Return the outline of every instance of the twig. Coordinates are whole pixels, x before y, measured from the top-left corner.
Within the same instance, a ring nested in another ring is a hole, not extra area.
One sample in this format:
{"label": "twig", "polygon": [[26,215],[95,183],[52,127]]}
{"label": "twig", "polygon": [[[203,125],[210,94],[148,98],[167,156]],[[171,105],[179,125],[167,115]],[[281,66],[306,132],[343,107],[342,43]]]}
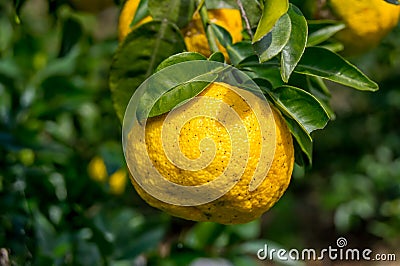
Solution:
{"label": "twig", "polygon": [[246,30],[251,38],[252,40],[253,38],[253,32],[252,32],[250,23],[248,18],[246,14],[246,12],[244,8],[241,0],[236,0],[237,4],[239,7],[241,14],[242,17],[245,23]]}

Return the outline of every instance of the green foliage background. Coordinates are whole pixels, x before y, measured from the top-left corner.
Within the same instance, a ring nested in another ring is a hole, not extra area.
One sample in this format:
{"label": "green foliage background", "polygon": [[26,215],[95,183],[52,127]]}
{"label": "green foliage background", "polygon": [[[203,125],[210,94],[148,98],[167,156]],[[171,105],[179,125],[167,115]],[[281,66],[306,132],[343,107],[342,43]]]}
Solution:
{"label": "green foliage background", "polygon": [[[230,263],[234,265],[260,265],[255,253],[267,243],[272,247],[297,248],[324,248],[335,243],[338,236],[345,236],[353,247],[368,247],[396,253],[400,260],[400,131],[399,127],[400,91],[398,87],[400,80],[400,27],[383,41],[380,47],[360,58],[351,59],[380,84],[380,91],[372,93],[353,91],[332,84],[332,105],[337,117],[324,130],[314,132],[314,158],[312,169],[296,168],[290,187],[278,204],[260,219],[245,225],[227,226],[210,223],[196,223],[177,219],[150,207],[140,199],[128,181],[124,194],[112,195],[109,183],[92,180],[87,171],[90,160],[97,155],[104,159],[109,175],[124,166],[120,140],[120,123],[114,111],[108,86],[109,67],[117,47],[116,28],[117,6],[97,15],[74,11],[66,3],[51,11],[46,1],[29,0],[23,5],[18,18],[10,1],[0,1],[0,248],[5,248],[13,265],[188,265],[194,261],[206,263]],[[286,262],[292,265],[302,262]]]}

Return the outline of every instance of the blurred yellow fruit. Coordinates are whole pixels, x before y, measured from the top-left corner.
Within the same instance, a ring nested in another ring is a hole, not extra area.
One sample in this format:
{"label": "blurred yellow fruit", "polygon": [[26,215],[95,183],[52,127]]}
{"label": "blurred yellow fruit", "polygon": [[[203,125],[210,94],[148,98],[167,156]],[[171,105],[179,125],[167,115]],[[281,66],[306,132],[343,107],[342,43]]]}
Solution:
{"label": "blurred yellow fruit", "polygon": [[110,192],[113,194],[118,195],[122,194],[125,190],[127,178],[127,172],[123,169],[119,169],[110,176],[109,180]]}
{"label": "blurred yellow fruit", "polygon": [[344,47],[344,55],[356,55],[367,51],[372,48],[376,47],[385,36],[398,24],[400,12],[400,6],[393,5],[381,0],[308,0],[305,8],[309,11],[314,9],[312,17],[317,18],[324,18],[341,20],[346,24],[346,28],[339,32],[334,36],[337,40],[343,43]]}
{"label": "blurred yellow fruit", "polygon": [[[201,221],[210,221],[225,224],[231,224],[246,223],[259,217],[276,203],[289,185],[294,163],[294,151],[291,134],[280,112],[271,107],[272,112],[262,113],[261,108],[266,105],[264,100],[247,91],[236,88],[234,89],[255,103],[250,107],[246,101],[234,91],[232,86],[222,83],[213,83],[199,95],[206,98],[211,97],[219,102],[212,107],[203,103],[205,109],[209,109],[212,114],[224,106],[229,106],[235,111],[246,130],[246,141],[238,140],[244,146],[249,143],[249,152],[245,169],[233,163],[236,172],[242,171],[242,175],[238,176],[237,183],[225,194],[211,202],[195,206],[180,206],[167,203],[156,198],[146,192],[131,175],[132,182],[141,197],[151,205],[175,216],[190,220]],[[186,122],[179,130],[179,144],[180,152],[187,158],[193,160],[199,158],[202,153],[199,148],[203,140],[211,138],[215,145],[215,154],[207,166],[196,171],[179,168],[169,160],[165,152],[162,137],[163,125],[167,114],[151,118],[146,121],[145,136],[145,142],[147,153],[152,164],[162,177],[176,184],[186,186],[195,186],[209,183],[224,173],[234,153],[232,149],[241,150],[241,148],[232,146],[238,135],[231,134],[222,124],[207,116],[195,116]],[[255,190],[249,191],[249,184],[261,159],[261,143],[267,143],[268,149],[272,151],[270,161],[271,165],[265,178]],[[132,129],[127,138],[126,153],[127,162],[134,162],[135,171],[142,173],[148,172],[148,167],[140,156],[135,151],[142,141],[138,144],[136,131]],[[256,113],[261,113],[268,129],[275,130],[275,136],[261,129]],[[173,125],[180,123],[179,116],[188,112],[180,108],[169,123]],[[157,186],[157,181],[148,180],[155,177],[149,174],[145,179]],[[246,160],[244,153],[239,153],[240,161]],[[190,106],[193,102],[189,101],[185,104]],[[238,128],[236,122],[232,128]],[[173,135],[170,131],[167,136]],[[196,107],[201,110],[201,105]]]}
{"label": "blurred yellow fruit", "polygon": [[382,0],[330,0],[330,5],[335,15],[346,23],[347,28],[338,33],[336,37],[344,44],[346,53],[360,53],[378,45],[382,38],[384,37],[398,24],[400,12],[400,6],[396,6],[388,3]]}
{"label": "blurred yellow fruit", "polygon": [[106,166],[102,158],[98,156],[95,156],[90,162],[88,166],[88,172],[90,177],[94,180],[100,182],[105,182],[108,175],[107,172]]}
{"label": "blurred yellow fruit", "polygon": [[[233,43],[238,42],[242,40],[242,31],[243,29],[240,11],[236,9],[212,9],[207,11],[210,21],[226,29],[232,36]],[[188,51],[201,53],[208,57],[211,53],[199,14],[197,13],[193,15],[193,19],[182,31],[187,49]],[[118,29],[119,35],[119,40],[122,41],[129,32],[141,25],[152,20],[152,16],[147,16],[134,25],[130,25],[136,13],[140,0],[127,0],[120,14]],[[226,59],[228,57],[225,48],[218,44],[219,50],[224,53]]]}

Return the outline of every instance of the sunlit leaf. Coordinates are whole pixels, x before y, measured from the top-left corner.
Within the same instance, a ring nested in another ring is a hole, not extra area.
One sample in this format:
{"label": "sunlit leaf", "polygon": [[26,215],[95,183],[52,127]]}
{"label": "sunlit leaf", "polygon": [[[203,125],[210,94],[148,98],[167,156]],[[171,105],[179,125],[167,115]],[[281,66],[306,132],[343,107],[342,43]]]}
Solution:
{"label": "sunlit leaf", "polygon": [[322,105],[314,96],[307,92],[301,89],[289,86],[283,86],[270,91],[269,92],[270,96],[274,99],[275,102],[284,113],[288,116],[295,120],[308,134],[315,130],[324,128],[328,121],[329,121],[329,117]]}
{"label": "sunlit leaf", "polygon": [[254,43],[258,41],[270,32],[279,18],[287,12],[289,7],[289,0],[269,0],[264,2],[264,7],[262,15],[258,24],[257,29],[254,35],[252,42]]}
{"label": "sunlit leaf", "polygon": [[253,44],[255,52],[257,53],[260,59],[260,62],[264,62],[269,60],[279,54],[285,46],[289,40],[291,33],[291,22],[290,18],[288,14],[283,14],[285,15],[281,16],[270,32],[259,40]]}
{"label": "sunlit leaf", "polygon": [[286,45],[283,47],[281,55],[281,73],[283,81],[287,82],[291,74],[300,60],[304,52],[306,46],[307,40],[308,31],[307,22],[305,18],[299,9],[293,5],[290,5],[288,12],[292,26],[291,31],[290,37]]}
{"label": "sunlit leaf", "polygon": [[370,79],[356,67],[340,56],[324,48],[316,47],[307,47],[295,71],[299,73],[315,76],[319,76],[325,79],[360,90],[367,91],[374,91],[378,90],[378,85]]}
{"label": "sunlit leaf", "polygon": [[203,55],[199,53],[195,52],[183,52],[171,56],[166,59],[158,65],[155,72],[157,72],[169,66],[179,63],[187,61],[198,60],[207,60],[207,58]]}

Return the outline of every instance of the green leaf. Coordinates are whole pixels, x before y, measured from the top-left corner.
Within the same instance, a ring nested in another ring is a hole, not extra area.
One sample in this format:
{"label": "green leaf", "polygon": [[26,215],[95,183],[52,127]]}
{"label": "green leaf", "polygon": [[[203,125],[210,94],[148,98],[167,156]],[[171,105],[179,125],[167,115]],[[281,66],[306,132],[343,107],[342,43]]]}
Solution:
{"label": "green leaf", "polygon": [[284,83],[281,78],[280,71],[276,66],[272,65],[273,66],[256,67],[252,67],[244,68],[240,69],[245,72],[252,78],[255,80],[260,79],[268,81],[272,86],[272,88],[276,88],[281,86],[285,84]]}
{"label": "green leaf", "polygon": [[[322,43],[330,38],[339,31],[345,28],[346,27],[344,23],[340,23],[336,22],[332,23],[323,23],[323,21],[315,21],[314,23],[318,25],[323,25],[323,27],[318,29],[309,34],[307,42],[307,47],[312,46],[318,45],[318,44]],[[309,28],[311,28],[310,23],[309,21]]]}
{"label": "green leaf", "polygon": [[385,2],[396,5],[400,5],[400,2],[396,0],[384,0]]}
{"label": "green leaf", "polygon": [[[143,19],[148,16],[150,15],[149,9],[148,6],[148,0],[138,0],[140,1],[138,7],[132,20],[130,26],[130,28],[132,28]],[[126,5],[126,2],[125,3]]]}
{"label": "green leaf", "polygon": [[285,46],[282,50],[281,57],[281,73],[283,81],[287,82],[290,76],[303,55],[306,46],[307,40],[308,30],[307,21],[298,8],[291,4],[288,13],[292,25],[291,32],[289,40]]}
{"label": "green leaf", "polygon": [[149,117],[154,117],[168,112],[180,104],[196,96],[208,86],[212,81],[191,81],[187,83],[181,84],[167,92],[154,104],[148,116]]}
{"label": "green leaf", "polygon": [[269,1],[264,1],[264,5],[263,12],[258,25],[252,41],[254,43],[260,40],[271,31],[278,19],[288,11],[289,5],[289,0],[267,0]]}
{"label": "green leaf", "polygon": [[226,49],[228,53],[231,63],[235,66],[242,62],[243,60],[247,58],[255,55],[252,45],[250,41],[241,41],[227,47]]}
{"label": "green leaf", "polygon": [[166,1],[154,0],[148,0],[148,5],[151,16],[155,19],[161,20],[166,19],[170,22],[174,23],[181,28],[187,25],[192,18],[193,14],[195,10],[195,0],[170,0]]}
{"label": "green leaf", "polygon": [[199,53],[195,52],[183,52],[171,56],[166,59],[158,65],[155,72],[157,72],[169,66],[179,63],[187,61],[198,60],[207,60],[207,58],[203,55]]}
{"label": "green leaf", "polygon": [[309,134],[315,130],[324,128],[329,120],[330,119],[322,104],[311,94],[301,89],[295,87],[287,86],[283,86],[270,91],[269,90],[269,94],[282,111],[288,116],[296,121],[303,129],[303,130]]}
{"label": "green leaf", "polygon": [[79,40],[82,35],[82,28],[81,24],[74,18],[70,17],[63,22],[62,35],[61,45],[58,57],[63,57],[69,53],[73,47],[77,44]]}
{"label": "green leaf", "polygon": [[232,38],[229,32],[224,28],[214,23],[211,23],[209,26],[213,32],[214,36],[218,39],[219,43],[224,47],[226,47],[232,44]]}
{"label": "green leaf", "polygon": [[[311,165],[312,162],[312,158],[313,144],[311,136],[306,132],[304,130],[296,121],[284,115],[285,120],[288,127],[295,140],[294,144],[295,148],[295,160],[297,164],[302,165]],[[304,162],[303,154],[306,156],[307,162]]]}
{"label": "green leaf", "polygon": [[213,61],[223,63],[225,62],[225,58],[223,54],[223,53],[220,52],[216,52],[212,54],[208,59],[209,61]]}
{"label": "green leaf", "polygon": [[205,3],[208,9],[216,9],[229,8],[227,9],[237,8],[236,1],[237,0],[205,0]]}
{"label": "green leaf", "polygon": [[260,62],[264,62],[269,60],[279,54],[285,46],[289,40],[291,32],[291,22],[290,18],[288,14],[283,14],[285,15],[281,16],[270,32],[259,40],[253,44],[254,49],[257,55],[259,56]]}
{"label": "green leaf", "polygon": [[[219,74],[224,72],[229,66],[221,63],[204,60],[197,60],[179,63],[163,69],[149,77],[145,82],[140,85],[137,107],[136,111],[130,110],[126,111],[132,114],[136,112],[139,122],[145,118],[163,114],[171,110],[176,106],[195,96],[205,89],[209,83],[215,81]],[[136,108],[135,104],[130,104],[131,108]]]}
{"label": "green leaf", "polygon": [[171,55],[181,52],[185,49],[183,39],[179,30],[172,24],[165,22],[152,21],[141,26],[137,29],[131,32],[120,46],[114,56],[110,71],[109,83],[116,112],[121,121],[122,121],[125,110],[129,100],[138,86],[149,76],[152,74],[156,66]]}
{"label": "green leaf", "polygon": [[318,76],[331,81],[363,91],[374,91],[378,90],[378,85],[370,79],[356,67],[337,54],[321,47],[307,47],[298,65],[295,70],[298,73],[314,76]]}

